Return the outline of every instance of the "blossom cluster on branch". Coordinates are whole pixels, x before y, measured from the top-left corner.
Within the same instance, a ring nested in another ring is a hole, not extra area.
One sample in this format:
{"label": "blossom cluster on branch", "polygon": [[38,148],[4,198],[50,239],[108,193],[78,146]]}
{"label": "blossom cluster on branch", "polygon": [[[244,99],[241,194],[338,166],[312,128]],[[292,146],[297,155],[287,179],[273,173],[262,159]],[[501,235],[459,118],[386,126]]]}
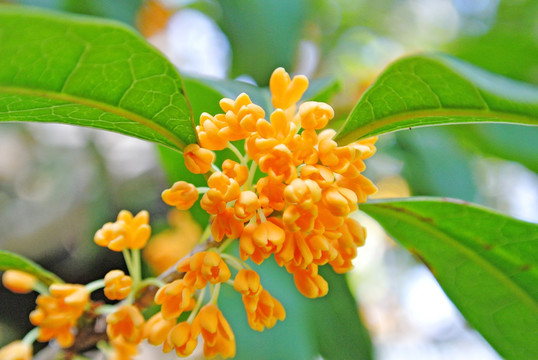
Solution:
{"label": "blossom cluster on branch", "polygon": [[[29,320],[37,327],[34,334],[1,350],[8,359],[29,359],[26,347],[33,337],[40,341],[56,340],[61,347],[68,348],[74,345],[80,318],[88,311],[106,316],[106,331],[109,347],[101,346],[111,360],[131,359],[142,340],[183,357],[192,354],[201,338],[205,357],[234,357],[236,352],[236,338],[218,304],[221,286],[230,285],[241,295],[249,324],[253,330],[262,331],[285,319],[286,312],[282,304],[263,287],[255,267],[248,265],[247,259],[258,265],[271,256],[292,275],[298,291],[310,299],[324,296],[328,291],[328,284],[318,271],[319,266],[329,264],[338,274],[350,271],[357,247],[365,244],[366,230],[349,215],[377,189],[362,173],[365,169],[364,161],[375,153],[375,137],[340,147],[334,140],[335,130],[325,128],[335,113],[328,104],[310,101],[298,104],[309,84],[305,76],[291,77],[281,67],[272,74],[270,81],[273,110],[269,116],[244,93],[234,99],[224,99],[219,103],[223,113],[214,115],[203,113],[196,129],[199,141],[184,148],[185,165],[190,172],[207,176],[207,187],[198,187],[181,180],[161,194],[164,202],[181,210],[188,210],[199,200],[201,208],[210,215],[210,222],[198,242],[208,244],[204,250],[182,259],[175,267],[182,276],[167,283],[157,278],[142,279],[139,251],[145,247],[151,234],[148,213],[144,210],[135,215],[123,209],[115,222],[107,223],[95,233],[95,244],[123,253],[129,273],[113,269],[102,279],[86,285],[70,284],[53,284],[41,291]],[[35,278],[8,271],[4,276],[6,287],[18,292],[35,289]],[[147,320],[142,314],[143,307],[136,300],[148,285],[158,288],[152,300],[159,310]],[[91,301],[90,294],[101,287],[109,300],[121,301],[115,305],[96,304]],[[215,152],[230,149],[235,158],[217,162]],[[239,258],[225,251],[232,242],[238,242]]]}

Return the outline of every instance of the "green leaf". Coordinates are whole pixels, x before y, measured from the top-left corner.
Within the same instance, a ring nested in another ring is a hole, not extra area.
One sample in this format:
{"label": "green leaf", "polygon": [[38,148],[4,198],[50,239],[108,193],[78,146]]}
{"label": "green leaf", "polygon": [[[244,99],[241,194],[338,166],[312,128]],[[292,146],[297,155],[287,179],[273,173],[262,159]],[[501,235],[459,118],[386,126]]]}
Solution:
{"label": "green leaf", "polygon": [[133,26],[135,23],[136,16],[142,4],[143,0],[117,0],[113,1],[103,0],[15,0],[18,4],[42,7],[70,12],[74,13],[90,15],[115,19],[126,23]]}
{"label": "green leaf", "polygon": [[418,131],[398,132],[395,137],[401,151],[401,159],[403,163],[403,169],[402,174],[410,185],[412,195],[440,196],[451,197],[468,201],[478,201],[479,195],[472,160],[476,159],[461,146],[458,138],[448,131],[448,127],[429,127]]}
{"label": "green leaf", "polygon": [[345,276],[334,272],[330,266],[322,266],[319,273],[329,282],[329,291],[327,295],[319,299],[311,300],[309,304],[310,312],[311,329],[318,345],[319,351],[323,359],[334,360],[373,359],[373,347],[368,331],[360,320],[357,303],[350,291]]}
{"label": "green leaf", "polygon": [[272,108],[270,94],[267,88],[260,88],[245,82],[233,80],[218,80],[200,77],[196,78],[192,77],[185,77],[185,88],[188,96],[191,100],[191,104],[194,114],[195,123],[199,123],[199,117],[202,112],[206,112],[212,115],[223,112],[219,105],[219,101],[223,98],[228,98],[235,99],[239,94],[244,93],[248,95],[252,102],[262,107],[267,113]]}
{"label": "green leaf", "polygon": [[480,207],[450,200],[417,198],[412,200],[398,200],[363,204],[361,209],[378,221],[386,231],[428,266],[447,294],[465,317],[504,358],[511,359],[523,359],[538,358],[538,344],[535,339],[538,332],[538,255],[538,225],[517,220]]}
{"label": "green leaf", "polygon": [[491,28],[486,32],[464,34],[455,38],[453,42],[448,44],[444,48],[452,54],[460,58],[473,63],[490,71],[530,83],[538,84],[538,74],[536,70],[536,59],[538,59],[538,43],[536,39],[536,33],[532,31],[522,31],[522,29],[531,29],[535,26],[538,9],[538,1],[525,1],[520,3],[512,1],[499,1],[496,15]]}
{"label": "green leaf", "polygon": [[336,140],[341,144],[346,144],[361,138],[412,127],[460,123],[491,122],[499,122],[538,125],[538,88],[492,74],[457,59],[442,55],[418,55],[400,59],[388,67],[365,93],[359,101],[336,136]]}
{"label": "green leaf", "polygon": [[42,282],[47,285],[54,283],[64,283],[61,279],[54,274],[42,268],[42,267],[31,260],[17,254],[2,250],[0,250],[0,271],[11,270],[18,270],[34,275]]}
{"label": "green leaf", "polygon": [[232,76],[247,74],[253,77],[258,85],[267,85],[273,69],[282,66],[289,70],[294,66],[298,46],[303,32],[303,26],[306,21],[307,4],[303,1],[297,0],[222,0],[218,2],[222,8],[222,17],[220,23],[222,29],[229,38],[233,53],[232,66]]}
{"label": "green leaf", "polygon": [[183,93],[182,80],[173,66],[141,37],[125,26],[114,22],[86,17],[17,8],[7,6],[0,8],[0,121],[23,121],[63,123],[84,126],[113,131],[158,143],[180,151],[185,145],[196,141],[189,107]]}

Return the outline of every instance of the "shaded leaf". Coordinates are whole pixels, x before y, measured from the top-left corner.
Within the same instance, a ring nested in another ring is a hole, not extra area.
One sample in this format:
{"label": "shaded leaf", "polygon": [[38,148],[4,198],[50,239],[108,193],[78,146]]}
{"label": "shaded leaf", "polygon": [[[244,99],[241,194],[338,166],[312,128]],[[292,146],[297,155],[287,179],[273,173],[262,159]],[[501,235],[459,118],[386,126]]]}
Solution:
{"label": "shaded leaf", "polygon": [[189,107],[184,96],[181,79],[174,67],[142,38],[124,25],[104,20],[10,7],[5,6],[0,9],[0,121],[24,121],[65,123],[113,131],[151,141],[179,150],[188,144],[196,141]]}
{"label": "shaded leaf", "polygon": [[499,122],[538,125],[538,88],[492,74],[457,59],[442,55],[418,55],[400,59],[389,66],[363,95],[336,136],[336,140],[341,144],[346,144],[361,138],[412,127],[460,123],[491,122]]}
{"label": "shaded leaf", "polygon": [[322,266],[319,273],[328,281],[330,289],[327,295],[319,299],[311,300],[309,304],[310,309],[311,328],[314,334],[322,358],[329,360],[346,360],[373,359],[373,348],[369,333],[361,321],[358,311],[357,303],[350,291],[345,276],[334,272],[330,266]]}
{"label": "shaded leaf", "polygon": [[402,174],[408,182],[411,189],[411,193],[415,195],[444,196],[456,198],[468,201],[479,201],[479,195],[471,160],[475,159],[463,149],[457,137],[445,127],[431,127],[418,130],[397,133],[395,139],[402,150],[401,155],[403,162],[403,170]]}
{"label": "shaded leaf", "polygon": [[[273,328],[258,332],[249,327],[243,303],[240,295],[230,287],[222,287],[219,305],[233,329],[237,343],[237,354],[235,359],[255,359],[259,360],[286,359],[314,359],[321,355],[324,359],[347,360],[372,359],[372,343],[358,315],[357,305],[347,286],[345,276],[336,274],[330,269],[320,268],[320,273],[329,281],[329,293],[326,297],[318,299],[308,299],[301,295],[296,288],[292,276],[283,268],[278,267],[273,259],[268,259],[260,266],[253,265],[254,269],[260,273],[262,286],[281,302],[286,311],[286,320],[279,322]],[[233,250],[237,254],[237,246]]]}
{"label": "shaded leaf", "polygon": [[289,71],[293,66],[298,46],[303,30],[303,25],[306,20],[306,2],[297,0],[275,0],[271,1],[259,0],[223,0],[219,2],[222,8],[222,17],[220,24],[230,41],[233,53],[232,66],[232,76],[247,74],[253,77],[258,85],[268,85],[270,75],[275,68],[282,66]]}
{"label": "shaded leaf", "polygon": [[538,344],[535,339],[538,332],[538,258],[537,254],[538,238],[538,225],[517,220],[477,206],[444,199],[417,198],[412,200],[398,200],[363,204],[361,209],[378,221],[386,231],[428,266],[447,294],[465,317],[504,358],[511,359],[538,358]]}
{"label": "shaded leaf", "polygon": [[473,32],[456,37],[453,42],[445,47],[450,53],[462,59],[493,72],[534,84],[538,84],[538,73],[536,69],[536,59],[538,59],[538,45],[535,32],[522,29],[533,29],[536,23],[536,15],[538,11],[538,1],[525,1],[520,3],[511,1],[499,1],[497,12],[491,29],[486,32]]}
{"label": "shaded leaf", "polygon": [[331,99],[334,94],[341,90],[341,86],[339,82],[335,78],[329,77],[324,77],[326,78],[313,79],[309,81],[309,86],[302,98],[302,101],[315,101],[328,103]]}
{"label": "shaded leaf", "polygon": [[54,283],[64,283],[61,279],[54,274],[42,268],[42,267],[31,260],[17,254],[2,250],[0,250],[0,270],[4,271],[7,270],[18,270],[34,275],[42,282],[47,285]]}

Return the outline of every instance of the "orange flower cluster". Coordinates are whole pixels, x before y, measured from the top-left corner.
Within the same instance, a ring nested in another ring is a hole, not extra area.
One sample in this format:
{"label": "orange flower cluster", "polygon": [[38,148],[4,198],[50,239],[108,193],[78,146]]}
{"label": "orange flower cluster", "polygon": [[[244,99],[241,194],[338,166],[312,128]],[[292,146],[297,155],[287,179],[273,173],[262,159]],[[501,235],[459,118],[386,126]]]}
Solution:
{"label": "orange flower cluster", "polygon": [[32,324],[39,327],[39,334],[37,339],[44,342],[55,338],[61,347],[66,348],[71,346],[74,341],[74,335],[71,328],[75,327],[78,320],[83,313],[86,306],[89,302],[89,293],[83,285],[73,284],[53,284],[49,287],[50,295],[39,295],[36,301],[37,307],[30,315],[30,320]]}
{"label": "orange flower cluster", "polygon": [[[183,278],[164,285],[158,290],[155,296],[155,303],[161,306],[160,310],[146,322],[138,309],[135,305],[122,305],[113,313],[107,317],[107,333],[110,342],[114,348],[112,359],[130,359],[136,352],[137,345],[145,338],[152,345],[163,345],[163,351],[168,352],[174,349],[179,356],[189,356],[197,346],[199,334],[204,340],[204,353],[206,357],[213,357],[219,355],[225,358],[235,356],[235,339],[231,328],[218,308],[211,302],[200,309],[203,298],[203,293],[196,298],[196,291],[203,289],[209,284],[219,286],[230,279],[231,275],[229,268],[218,253],[211,251],[198,253],[184,260],[177,266],[177,270],[186,274]],[[117,291],[117,281],[125,278],[122,272],[113,271],[105,276],[105,292],[110,281],[115,286],[111,289]],[[184,313],[192,310],[190,319],[178,323],[178,318]]]}
{"label": "orange flower cluster", "polygon": [[[307,297],[318,297],[327,294],[328,285],[318,272],[319,265],[330,264],[337,273],[350,271],[357,247],[364,243],[366,232],[360,224],[348,216],[376,190],[372,182],[361,174],[365,169],[364,161],[375,153],[375,137],[340,147],[334,139],[336,132],[331,129],[322,130],[334,116],[334,110],[325,103],[310,101],[298,104],[308,86],[308,79],[303,76],[290,77],[281,67],[271,75],[270,84],[274,109],[266,121],[266,112],[243,93],[235,99],[224,99],[219,103],[224,113],[213,116],[206,113],[202,114],[197,129],[199,144],[189,144],[184,153],[186,167],[193,173],[212,172],[208,179],[208,187],[200,201],[201,207],[211,215],[211,233],[215,241],[220,242],[224,239],[239,239],[240,255],[243,260],[250,259],[258,265],[273,254],[278,264],[292,273],[298,290]],[[198,200],[198,194],[189,183],[179,182],[163,193],[164,202],[186,209]],[[223,163],[221,172],[216,170],[214,151],[230,147],[238,155],[238,162],[227,160]],[[245,156],[238,152],[232,142],[244,140]],[[254,183],[254,175],[258,167],[265,175]]]}
{"label": "orange flower cluster", "polygon": [[148,225],[149,215],[145,210],[138,213],[135,217],[127,210],[123,210],[118,214],[117,221],[113,223],[109,222],[96,232],[94,239],[95,243],[100,246],[107,247],[111,250],[119,252],[125,249],[140,249],[145,246],[150,236],[151,230],[150,226]]}
{"label": "orange flower cluster", "polygon": [[122,305],[113,313],[107,316],[106,320],[107,324],[107,334],[111,345],[113,346],[112,359],[121,360],[129,360],[133,356],[137,354],[137,347],[144,337],[144,332],[145,320],[138,308],[133,305]]}
{"label": "orange flower cluster", "polygon": [[268,291],[261,286],[259,276],[255,271],[251,270],[242,269],[237,274],[234,281],[234,289],[242,294],[242,298],[247,314],[249,324],[254,330],[263,331],[265,327],[270,328],[274,326],[277,320],[283,321],[286,315],[285,311],[281,303],[270,295]]}

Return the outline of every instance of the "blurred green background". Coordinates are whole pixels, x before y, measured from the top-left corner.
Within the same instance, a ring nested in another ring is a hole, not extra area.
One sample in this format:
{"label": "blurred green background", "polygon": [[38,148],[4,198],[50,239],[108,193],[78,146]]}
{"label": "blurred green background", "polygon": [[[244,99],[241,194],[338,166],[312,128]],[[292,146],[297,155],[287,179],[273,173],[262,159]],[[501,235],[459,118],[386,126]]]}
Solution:
{"label": "blurred green background", "polygon": [[[236,78],[265,87],[274,68],[284,66],[288,71],[337,82],[338,90],[330,102],[336,109],[336,121],[345,117],[362,93],[385,66],[397,57],[416,52],[443,51],[494,72],[529,83],[538,84],[538,2],[530,0],[378,0],[225,0],[217,1],[171,0],[153,1],[131,0],[22,0],[0,2],[34,6],[119,20],[136,28],[169,58],[183,74],[218,79]],[[0,248],[29,256],[70,282],[88,282],[123,264],[121,258],[98,248],[92,243],[93,234],[103,223],[114,219],[120,209],[151,211],[153,225],[165,224],[167,208],[160,199],[160,193],[175,176],[163,173],[158,151],[150,144],[115,134],[58,125],[2,124],[0,135]],[[509,125],[467,125],[417,129],[383,136],[378,143],[378,154],[368,162],[367,175],[379,185],[381,197],[424,195],[454,197],[485,205],[528,221],[538,222],[538,128]],[[361,215],[369,230],[367,245],[359,251],[356,269],[349,277],[351,290],[357,296],[361,317],[371,332],[377,359],[497,359],[497,355],[464,321],[422,265],[388,239],[374,222]],[[24,334],[29,326],[27,315],[33,306],[35,297],[10,294],[2,288],[0,292],[0,344]]]}

